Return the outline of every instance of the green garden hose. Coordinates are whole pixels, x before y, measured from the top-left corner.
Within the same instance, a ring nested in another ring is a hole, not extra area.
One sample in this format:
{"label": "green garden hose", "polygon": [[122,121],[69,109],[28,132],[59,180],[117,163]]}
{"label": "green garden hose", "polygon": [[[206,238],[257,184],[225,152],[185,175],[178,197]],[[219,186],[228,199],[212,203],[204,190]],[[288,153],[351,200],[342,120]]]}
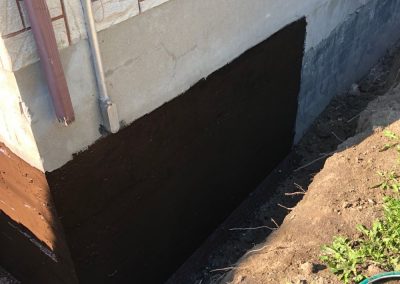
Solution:
{"label": "green garden hose", "polygon": [[396,271],[398,272],[389,272],[378,274],[374,276],[364,280],[359,284],[364,284],[377,283],[378,281],[385,280],[392,280],[399,279],[400,281],[400,271]]}

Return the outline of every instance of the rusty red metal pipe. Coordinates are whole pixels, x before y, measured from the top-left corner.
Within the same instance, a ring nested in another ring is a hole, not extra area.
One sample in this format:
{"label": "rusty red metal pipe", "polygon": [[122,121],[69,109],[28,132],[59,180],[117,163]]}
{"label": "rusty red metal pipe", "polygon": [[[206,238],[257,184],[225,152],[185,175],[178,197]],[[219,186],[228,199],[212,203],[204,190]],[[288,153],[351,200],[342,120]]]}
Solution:
{"label": "rusty red metal pipe", "polygon": [[58,120],[66,125],[72,123],[75,119],[74,112],[68,88],[60,58],[51,18],[46,2],[46,0],[24,0],[25,4],[30,21],[41,63],[48,84],[48,88],[51,96],[56,115]]}

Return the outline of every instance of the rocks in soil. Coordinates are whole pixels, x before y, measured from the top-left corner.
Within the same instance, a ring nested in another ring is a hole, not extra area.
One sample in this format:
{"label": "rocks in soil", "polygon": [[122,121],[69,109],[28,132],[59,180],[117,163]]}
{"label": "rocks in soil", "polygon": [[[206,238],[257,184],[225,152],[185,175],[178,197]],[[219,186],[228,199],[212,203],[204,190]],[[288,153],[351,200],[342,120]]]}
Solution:
{"label": "rocks in soil", "polygon": [[314,267],[313,263],[308,262],[304,262],[306,263],[303,263],[300,267],[304,274],[307,275],[311,275],[314,271]]}
{"label": "rocks in soil", "polygon": [[317,127],[316,133],[318,137],[323,138],[330,138],[331,136],[331,131],[328,125],[326,124],[318,124]]}
{"label": "rocks in soil", "polygon": [[13,277],[13,276],[0,266],[0,284],[19,284],[22,283]]}
{"label": "rocks in soil", "polygon": [[358,96],[362,93],[361,92],[358,84],[352,84],[348,93],[349,95]]}
{"label": "rocks in soil", "polygon": [[366,275],[368,277],[370,277],[380,273],[384,272],[384,270],[377,266],[373,264],[371,264],[370,266],[369,264]]}
{"label": "rocks in soil", "polygon": [[343,201],[342,207],[343,209],[350,208],[351,208],[353,204],[345,201],[344,203]]}

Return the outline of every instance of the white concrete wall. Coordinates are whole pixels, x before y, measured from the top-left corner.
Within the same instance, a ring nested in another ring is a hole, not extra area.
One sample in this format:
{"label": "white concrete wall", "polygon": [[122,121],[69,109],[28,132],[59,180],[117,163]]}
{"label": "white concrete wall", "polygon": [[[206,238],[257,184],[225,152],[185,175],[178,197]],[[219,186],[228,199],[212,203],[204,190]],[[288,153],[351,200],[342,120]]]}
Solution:
{"label": "white concrete wall", "polygon": [[[23,1],[9,0],[1,0],[0,5],[0,68],[10,71],[16,71],[28,65],[38,61],[38,57],[32,33],[30,29],[29,19]],[[50,15],[53,19],[53,25],[59,48],[63,49],[87,37],[86,32],[83,13],[81,4],[81,0],[46,0],[49,9]],[[98,31],[102,30],[135,16],[139,13],[139,7],[138,0],[95,0],[92,4],[95,23]]]}
{"label": "white concrete wall", "polygon": [[[346,93],[353,82],[358,82],[379,59],[385,55],[386,51],[400,39],[400,1],[394,0],[375,0],[369,2],[333,30],[330,36],[314,47],[307,50],[303,59],[301,89],[299,95],[299,103],[297,115],[295,143],[299,140],[315,119],[335,95]],[[328,9],[325,14],[327,19],[330,12]]]}
{"label": "white concrete wall", "polygon": [[[0,0],[0,68],[9,71],[16,71],[28,65],[38,61],[38,57],[32,33],[30,27],[29,19],[25,7],[24,2],[19,0]],[[53,25],[59,48],[63,49],[87,37],[86,32],[83,13],[81,5],[81,0],[46,0],[50,15],[53,20]],[[139,6],[139,0],[93,0],[92,6],[95,24],[98,31],[106,29],[139,14],[140,10],[145,11],[157,6],[168,0],[149,0],[141,1]]]}
{"label": "white concrete wall", "polygon": [[[76,121],[66,128],[63,124],[57,122],[55,116],[50,96],[39,64],[33,64],[14,73],[16,78],[19,83],[19,89],[22,99],[27,106],[31,115],[31,120],[30,124],[43,162],[43,167],[45,170],[54,169],[61,165],[60,161],[66,162],[72,158],[71,154],[81,151],[96,140],[101,137],[99,130],[100,116],[97,98],[95,81],[90,60],[90,52],[87,40],[83,40],[73,46],[61,51],[62,62],[64,70],[67,75],[67,81],[72,100],[72,102],[76,115]],[[35,161],[27,161],[32,164],[38,163]]]}
{"label": "white concrete wall", "polygon": [[[128,124],[182,93],[199,80],[228,63],[245,51],[268,37],[286,25],[306,15],[308,24],[305,51],[312,49],[329,36],[332,31],[358,9],[371,0],[254,0],[250,1],[236,0],[169,0],[163,4],[102,31],[98,34],[103,55],[107,84],[112,99],[117,105],[121,121]],[[88,47],[86,40],[80,40],[78,43],[62,51],[62,58],[76,114],[77,122],[66,128],[56,123],[44,80],[41,76],[38,62],[15,72],[21,96],[31,115],[31,126],[43,165],[44,170],[51,171],[60,167],[72,158],[72,154],[83,150],[98,139],[100,118],[97,106],[96,92]],[[41,160],[30,157],[22,157],[37,165]]]}
{"label": "white concrete wall", "polygon": [[[25,9],[23,1],[9,0],[0,0],[0,68],[9,71],[15,71],[38,61],[38,56],[32,32],[31,33],[29,18]],[[86,32],[83,17],[82,8],[80,4],[80,0],[46,0],[48,5],[50,15],[53,19],[53,25],[57,41],[59,48],[65,48],[77,42],[86,37]],[[61,7],[64,2],[64,9]]]}
{"label": "white concrete wall", "polygon": [[[30,123],[31,119],[31,115],[28,110],[25,104],[21,99],[19,95],[19,91],[16,79],[13,73],[5,71],[0,69],[0,141],[4,143],[12,151],[19,156],[30,162],[33,166],[43,171],[43,166],[35,140],[32,131]],[[0,152],[0,155],[8,155],[4,152]]]}

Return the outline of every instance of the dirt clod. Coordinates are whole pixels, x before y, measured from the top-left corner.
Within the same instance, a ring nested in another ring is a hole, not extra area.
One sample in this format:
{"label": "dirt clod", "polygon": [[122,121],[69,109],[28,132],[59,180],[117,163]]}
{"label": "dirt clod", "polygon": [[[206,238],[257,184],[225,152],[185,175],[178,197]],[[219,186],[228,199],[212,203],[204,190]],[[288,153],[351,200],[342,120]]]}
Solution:
{"label": "dirt clod", "polygon": [[306,276],[307,275],[311,275],[314,271],[314,267],[313,263],[308,262],[304,262],[306,263],[303,263],[300,267]]}
{"label": "dirt clod", "polygon": [[344,208],[348,208],[352,207],[352,203],[346,202],[345,201],[342,205],[342,208],[346,209]]}
{"label": "dirt clod", "polygon": [[376,265],[372,264],[368,266],[366,276],[370,277],[378,274],[383,272],[385,271]]}

